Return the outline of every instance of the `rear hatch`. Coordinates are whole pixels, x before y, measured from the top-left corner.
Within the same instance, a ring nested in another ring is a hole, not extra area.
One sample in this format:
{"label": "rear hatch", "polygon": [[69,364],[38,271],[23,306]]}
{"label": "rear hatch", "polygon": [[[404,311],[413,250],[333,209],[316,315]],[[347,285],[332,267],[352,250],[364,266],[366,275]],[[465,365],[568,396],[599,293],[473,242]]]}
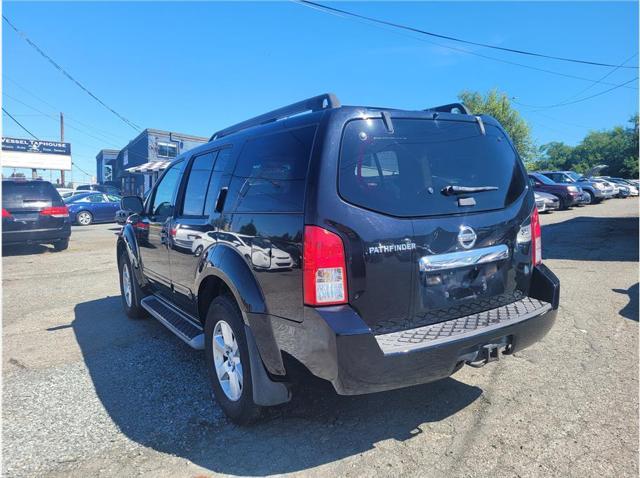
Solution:
{"label": "rear hatch", "polygon": [[[61,229],[69,218],[63,216],[51,208],[65,207],[63,201],[51,183],[44,181],[3,181],[2,186],[3,230],[7,232],[49,229]],[[56,214],[46,213],[52,211]]]}
{"label": "rear hatch", "polygon": [[[344,128],[339,171],[339,193],[344,200],[363,209],[361,218],[349,225],[362,243],[362,254],[352,254],[350,272],[350,302],[374,331],[381,332],[439,322],[494,308],[517,300],[527,293],[531,268],[529,245],[523,246],[515,243],[522,225],[527,226],[534,204],[523,165],[502,130],[491,121],[482,123],[467,115],[459,119],[409,119],[393,118],[385,123],[382,118],[351,120]],[[367,279],[364,286],[359,285],[363,274]]]}

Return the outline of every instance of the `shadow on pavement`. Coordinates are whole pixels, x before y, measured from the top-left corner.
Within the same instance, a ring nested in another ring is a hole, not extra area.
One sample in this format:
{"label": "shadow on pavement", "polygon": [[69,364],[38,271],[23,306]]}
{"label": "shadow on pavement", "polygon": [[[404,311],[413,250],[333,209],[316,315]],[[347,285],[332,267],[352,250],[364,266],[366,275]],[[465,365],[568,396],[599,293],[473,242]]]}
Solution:
{"label": "shadow on pavement", "polygon": [[638,262],[638,217],[576,217],[559,223],[544,225],[542,231],[543,259],[585,260],[586,261],[615,261]]}
{"label": "shadow on pavement", "polygon": [[77,304],[73,329],[100,401],[114,422],[128,438],[146,447],[185,458],[198,465],[219,473],[261,475],[299,471],[362,453],[375,447],[378,442],[390,439],[405,441],[421,433],[429,433],[428,423],[441,421],[468,406],[481,396],[482,390],[451,378],[430,384],[378,394],[345,397],[337,395],[328,383],[317,379],[308,379],[300,386],[291,403],[267,411],[265,419],[251,427],[238,427],[230,423],[211,399],[203,354],[192,350],[153,319],[131,320],[123,313],[119,296]]}
{"label": "shadow on pavement", "polygon": [[639,320],[639,283],[635,284],[627,289],[612,289],[614,292],[622,294],[628,295],[629,301],[625,307],[619,311],[619,314],[625,318],[638,322]]}
{"label": "shadow on pavement", "polygon": [[17,256],[39,254],[50,252],[55,252],[52,246],[35,244],[26,245],[2,246],[2,257]]}

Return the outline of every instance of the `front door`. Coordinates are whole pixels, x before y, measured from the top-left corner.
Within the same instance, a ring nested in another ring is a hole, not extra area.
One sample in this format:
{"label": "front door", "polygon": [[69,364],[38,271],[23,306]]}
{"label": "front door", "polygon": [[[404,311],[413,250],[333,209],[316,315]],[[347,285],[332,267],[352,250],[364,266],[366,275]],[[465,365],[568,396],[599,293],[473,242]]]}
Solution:
{"label": "front door", "polygon": [[145,276],[162,292],[169,293],[171,285],[168,246],[171,220],[174,213],[176,193],[182,175],[183,161],[178,161],[170,166],[163,175],[152,192],[142,220],[142,229],[144,233],[138,235],[138,243]]}

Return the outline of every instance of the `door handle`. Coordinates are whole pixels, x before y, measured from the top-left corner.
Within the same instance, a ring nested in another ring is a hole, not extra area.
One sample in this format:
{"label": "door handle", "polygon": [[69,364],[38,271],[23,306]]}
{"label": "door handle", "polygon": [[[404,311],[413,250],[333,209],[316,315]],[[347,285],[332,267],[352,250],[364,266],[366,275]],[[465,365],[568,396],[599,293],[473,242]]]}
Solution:
{"label": "door handle", "polygon": [[227,195],[228,191],[228,187],[223,187],[219,192],[216,201],[215,212],[219,213],[222,212]]}

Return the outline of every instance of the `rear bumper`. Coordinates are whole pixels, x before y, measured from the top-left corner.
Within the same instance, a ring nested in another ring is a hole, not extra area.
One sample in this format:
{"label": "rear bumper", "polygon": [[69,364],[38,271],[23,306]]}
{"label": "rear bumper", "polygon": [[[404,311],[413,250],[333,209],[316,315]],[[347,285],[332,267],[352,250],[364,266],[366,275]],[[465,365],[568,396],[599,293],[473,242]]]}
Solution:
{"label": "rear bumper", "polygon": [[[517,352],[542,339],[552,327],[556,317],[559,298],[559,281],[544,265],[534,270],[530,295],[533,299],[527,298],[528,305],[521,306],[509,305],[512,313],[505,319],[504,313],[497,309],[476,315],[484,317],[472,327],[467,327],[470,316],[425,327],[383,335],[374,335],[354,310],[348,306],[317,308],[305,308],[304,323],[289,326],[276,320],[274,324],[274,333],[281,349],[293,355],[315,375],[330,381],[339,394],[350,395],[382,391],[430,382],[450,376],[464,363],[476,359],[483,346],[491,344],[509,344],[509,353]],[[485,320],[490,314],[495,320]]]}
{"label": "rear bumper", "polygon": [[3,230],[2,235],[2,245],[8,245],[48,243],[65,239],[70,237],[71,233],[71,227],[69,223],[66,223],[62,228],[50,229],[41,229],[27,230],[9,231]]}

